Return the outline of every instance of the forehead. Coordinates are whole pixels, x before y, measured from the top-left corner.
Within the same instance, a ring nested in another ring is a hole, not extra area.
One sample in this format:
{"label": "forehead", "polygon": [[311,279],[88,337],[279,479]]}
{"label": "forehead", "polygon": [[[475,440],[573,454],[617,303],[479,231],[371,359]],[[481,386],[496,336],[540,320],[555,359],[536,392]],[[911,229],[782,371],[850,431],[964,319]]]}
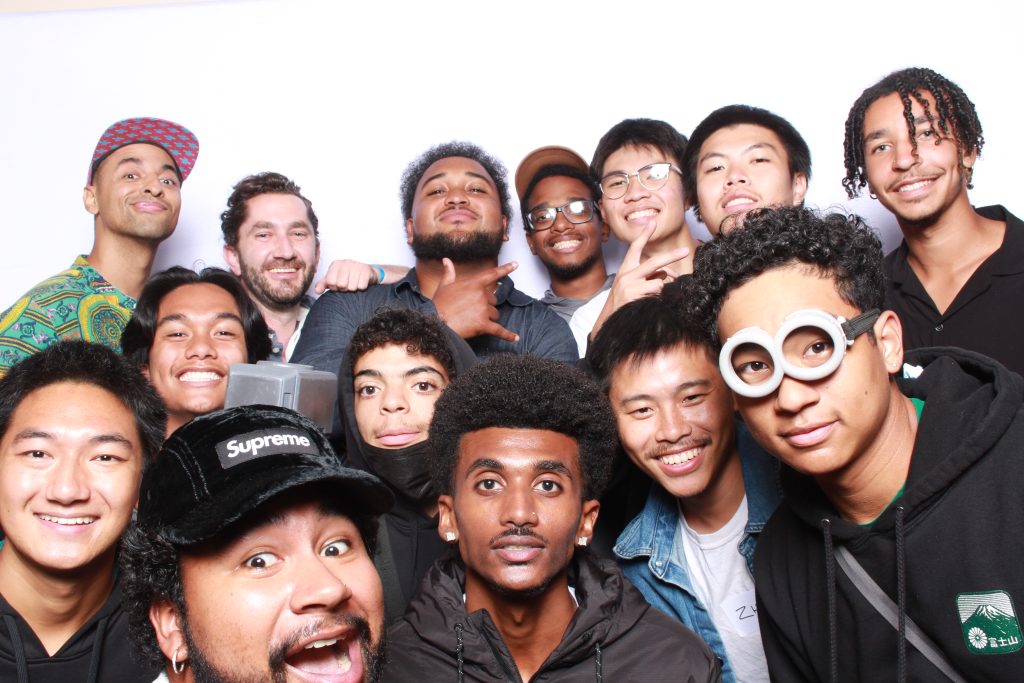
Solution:
{"label": "forehead", "polygon": [[534,470],[544,468],[545,464],[557,463],[563,466],[576,478],[580,479],[579,445],[573,437],[552,430],[497,427],[489,427],[464,434],[459,445],[456,471],[462,479],[469,474],[475,463],[481,460],[493,461],[508,470]]}
{"label": "forehead", "polygon": [[528,198],[527,205],[532,207],[547,204],[561,203],[574,198],[581,198],[588,199],[592,198],[590,190],[585,183],[576,178],[565,176],[550,176],[538,182]]}
{"label": "forehead", "polygon": [[621,172],[632,173],[642,167],[653,163],[678,162],[665,152],[653,145],[627,145],[618,149],[607,157],[602,170],[602,174]]}
{"label": "forehead", "polygon": [[834,315],[842,315],[848,319],[860,312],[840,297],[832,278],[817,271],[808,265],[796,264],[767,271],[731,291],[723,301],[718,319],[719,336],[723,341],[739,330],[748,327],[759,327],[773,335],[787,315],[802,309],[819,309]]}
{"label": "forehead", "polygon": [[494,181],[482,164],[470,158],[457,156],[443,158],[430,165],[423,174],[416,187],[421,187],[432,180],[439,179],[445,179],[450,180],[464,178],[468,176],[475,177],[480,177],[493,186]]}
{"label": "forehead", "polygon": [[216,285],[208,283],[191,283],[176,288],[164,296],[159,305],[157,319],[161,320],[172,315],[187,318],[199,318],[227,313],[240,317],[240,312],[237,303],[232,295],[224,289]]}
{"label": "forehead", "polygon": [[[865,110],[863,129],[865,135],[883,132],[891,133],[895,130],[909,130],[909,125],[906,120],[903,101],[899,93],[893,92],[875,99]],[[925,109],[915,96],[910,95],[911,113],[916,120],[926,119]],[[936,117],[936,101],[930,92],[922,89],[919,93],[921,99],[928,104],[928,111]]]}
{"label": "forehead", "polygon": [[354,364],[354,372],[358,373],[363,370],[373,369],[385,374],[389,372],[400,372],[413,367],[424,366],[433,368],[444,374],[443,366],[434,356],[409,352],[406,344],[389,343],[374,348],[361,355]]}
{"label": "forehead", "polygon": [[642,358],[632,355],[617,364],[612,371],[610,383],[611,391],[617,393],[628,388],[631,393],[635,390],[643,390],[647,385],[651,388],[664,383],[678,384],[693,381],[705,381],[712,380],[718,375],[717,362],[705,347],[684,343],[664,348],[651,355]]}
{"label": "forehead", "polygon": [[708,154],[721,154],[725,155],[738,154],[759,146],[770,146],[777,150],[785,159],[788,155],[786,149],[780,137],[772,130],[762,125],[750,123],[742,123],[720,128],[709,135],[702,145],[699,151],[699,159],[703,159]]}
{"label": "forehead", "polygon": [[5,442],[24,427],[30,426],[45,429],[48,424],[58,424],[62,427],[77,427],[86,424],[93,433],[108,433],[115,425],[124,437],[135,439],[137,435],[134,414],[116,395],[101,387],[85,382],[57,382],[35,389],[24,396],[13,412],[4,437]]}
{"label": "forehead", "polygon": [[136,159],[145,164],[160,167],[168,167],[176,172],[176,166],[171,156],[162,148],[157,145],[148,143],[134,143],[117,149],[104,158],[97,167],[93,178],[94,182],[101,174],[104,169],[113,168],[126,159]]}
{"label": "forehead", "polygon": [[268,193],[254,196],[246,202],[246,224],[265,222],[298,223],[308,223],[307,210],[303,201],[295,195],[282,193]]}

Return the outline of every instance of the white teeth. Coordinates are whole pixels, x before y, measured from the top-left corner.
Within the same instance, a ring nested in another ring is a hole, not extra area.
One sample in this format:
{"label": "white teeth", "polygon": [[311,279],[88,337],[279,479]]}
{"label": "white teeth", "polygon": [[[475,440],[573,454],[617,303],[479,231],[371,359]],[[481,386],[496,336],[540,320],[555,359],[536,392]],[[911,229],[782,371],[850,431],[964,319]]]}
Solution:
{"label": "white teeth", "polygon": [[663,456],[658,459],[668,465],[678,465],[691,460],[697,456],[702,448],[698,447],[680,453]]}
{"label": "white teeth", "polygon": [[552,245],[552,249],[557,250],[574,248],[582,243],[581,240],[568,240],[564,241],[559,241]]}
{"label": "white teeth", "polygon": [[43,520],[61,525],[83,525],[92,523],[97,519],[94,517],[57,517],[48,515],[40,514],[39,518]]}
{"label": "white teeth", "polygon": [[337,660],[339,665],[340,673],[343,674],[347,673],[352,667],[352,663],[349,657],[347,650],[338,653]]}
{"label": "white teeth", "polygon": [[292,273],[297,272],[297,268],[273,268],[268,271],[274,273]]}
{"label": "white teeth", "polygon": [[[317,649],[333,645],[337,643],[337,639],[329,639],[325,640],[317,640],[307,645],[304,649]],[[347,660],[347,654],[346,657]]]}
{"label": "white teeth", "polygon": [[643,218],[650,217],[657,215],[658,211],[654,209],[648,209],[646,210],[638,211],[630,213],[626,215],[627,220],[634,220],[639,218]]}
{"label": "white teeth", "polygon": [[221,375],[217,373],[209,371],[202,372],[200,371],[188,371],[179,376],[178,380],[185,382],[201,382],[216,381],[220,379]]}
{"label": "white teeth", "polygon": [[725,208],[729,208],[734,206],[752,204],[754,203],[754,200],[744,197],[740,197],[733,199],[726,203]]}
{"label": "white teeth", "polygon": [[911,184],[900,187],[898,191],[902,193],[903,192],[911,192],[926,186],[932,182],[929,180],[923,180]]}

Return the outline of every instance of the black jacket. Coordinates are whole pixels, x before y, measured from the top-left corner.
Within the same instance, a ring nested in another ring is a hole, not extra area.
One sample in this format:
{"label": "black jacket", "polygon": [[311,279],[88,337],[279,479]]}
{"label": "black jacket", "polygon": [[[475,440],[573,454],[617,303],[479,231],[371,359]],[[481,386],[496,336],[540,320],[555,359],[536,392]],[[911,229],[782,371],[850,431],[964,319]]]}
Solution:
{"label": "black jacket", "polygon": [[15,683],[151,683],[159,672],[139,664],[132,658],[128,636],[128,617],[121,611],[121,591],[115,586],[110,596],[98,612],[83,625],[53,656],[49,656],[36,635],[20,615],[0,595],[0,681]]}
{"label": "black jacket", "polygon": [[784,475],[785,500],[762,534],[754,560],[762,640],[774,681],[898,681],[901,658],[905,657],[906,681],[940,681],[946,678],[876,612],[835,563],[833,546],[845,546],[889,597],[934,642],[963,678],[970,681],[1024,681],[1024,650],[1020,637],[1024,594],[1024,380],[989,358],[959,349],[922,349],[908,354],[908,362],[926,367],[917,380],[899,380],[903,393],[925,401],[903,494],[868,528],[842,519],[812,480],[789,469]]}
{"label": "black jacket", "polygon": [[[588,553],[577,553],[570,576],[579,606],[561,641],[531,680],[535,682],[569,682],[592,683],[596,681],[642,683],[720,681],[719,661],[692,631],[648,605],[612,561],[595,559]],[[444,558],[431,568],[405,616],[389,633],[389,661],[382,680],[386,683],[463,681],[522,683],[510,653],[486,609],[467,614],[463,594],[465,570],[459,559]]]}
{"label": "black jacket", "polygon": [[[375,474],[391,489],[396,499],[392,510],[380,516],[374,563],[381,577],[384,590],[386,622],[389,626],[401,616],[427,570],[447,547],[437,532],[438,517],[427,517],[423,512],[423,505],[413,498],[437,498],[436,488],[430,482],[429,472],[424,459],[426,443],[389,451],[384,457],[393,462],[404,455],[408,464],[399,475],[375,464],[380,461],[361,437],[356,424],[354,412],[354,387],[351,356],[346,348],[339,374],[338,404],[344,420],[347,459],[350,466]],[[457,375],[478,362],[472,350],[454,331],[445,327]]]}

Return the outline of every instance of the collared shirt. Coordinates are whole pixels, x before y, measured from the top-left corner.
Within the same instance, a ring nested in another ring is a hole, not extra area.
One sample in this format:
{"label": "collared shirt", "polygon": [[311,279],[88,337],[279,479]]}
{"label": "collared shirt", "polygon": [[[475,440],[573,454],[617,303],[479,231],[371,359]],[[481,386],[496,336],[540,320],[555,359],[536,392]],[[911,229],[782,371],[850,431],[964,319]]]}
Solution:
{"label": "collared shirt", "polygon": [[75,260],[70,268],[36,285],[0,316],[0,377],[14,365],[30,355],[47,348],[60,339],[82,339],[120,351],[120,337],[136,305],[136,301],[113,286],[80,255]]}
{"label": "collared shirt", "polygon": [[[727,658],[721,637],[707,609],[696,596],[685,565],[678,559],[684,554],[673,551],[678,538],[679,510],[676,498],[659,486],[653,485],[644,509],[620,534],[614,550],[624,574],[634,583],[651,605],[676,618],[699,634],[723,661],[723,682],[731,682],[736,679]],[[748,518],[737,550],[744,558],[753,576],[753,557],[757,538],[781,499],[778,462],[758,446],[743,423],[737,423],[736,436],[748,508]]]}
{"label": "collared shirt", "polygon": [[308,295],[304,295],[299,305],[300,306],[296,321],[296,326],[289,338],[287,345],[281,343],[274,329],[268,327],[271,344],[271,353],[267,356],[268,361],[285,362],[285,359],[291,359],[300,337],[302,328],[308,313],[314,303],[314,299]]}
{"label": "collared shirt", "polygon": [[908,261],[909,250],[905,241],[885,258],[884,269],[886,280],[886,306],[897,313],[902,324],[904,345],[907,349],[938,346],[956,346],[984,354],[998,361],[1017,373],[1024,374],[1024,317],[1019,310],[1024,298],[1024,223],[999,205],[975,209],[978,214],[989,219],[1005,222],[1006,229],[1002,245],[982,263],[968,279],[944,313],[940,313]]}
{"label": "collared shirt", "polygon": [[[404,307],[437,316],[437,311],[433,303],[420,289],[415,269],[411,269],[406,276],[393,285],[380,285],[356,292],[326,292],[316,302],[308,315],[303,328],[303,333],[291,361],[311,365],[316,369],[338,373],[343,356],[357,327],[372,317],[378,310],[388,307]],[[518,342],[509,342],[490,335],[482,335],[465,341],[479,358],[484,358],[500,353],[526,354],[574,363],[578,360],[576,344],[566,323],[541,303],[516,289],[511,279],[507,277],[499,281],[495,294],[500,325],[519,335]],[[335,409],[334,434],[343,434],[343,426]]]}
{"label": "collared shirt", "polygon": [[589,302],[600,293],[610,289],[614,281],[615,274],[609,274],[599,290],[589,297],[585,298],[578,298],[562,297],[555,294],[552,289],[546,290],[544,297],[538,301],[547,306],[564,320],[570,322],[577,310]]}

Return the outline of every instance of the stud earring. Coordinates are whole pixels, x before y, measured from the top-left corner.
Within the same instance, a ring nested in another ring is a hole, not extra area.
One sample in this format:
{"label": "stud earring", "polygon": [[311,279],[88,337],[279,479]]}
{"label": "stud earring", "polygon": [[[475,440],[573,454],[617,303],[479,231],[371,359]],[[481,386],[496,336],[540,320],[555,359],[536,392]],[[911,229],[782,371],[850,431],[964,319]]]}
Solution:
{"label": "stud earring", "polygon": [[577,545],[580,547],[585,547],[587,546],[589,541],[588,537],[584,536],[580,536],[577,541]]}
{"label": "stud earring", "polygon": [[455,532],[451,531],[446,531],[444,535],[445,541],[448,543],[453,543],[457,540],[457,536]]}

